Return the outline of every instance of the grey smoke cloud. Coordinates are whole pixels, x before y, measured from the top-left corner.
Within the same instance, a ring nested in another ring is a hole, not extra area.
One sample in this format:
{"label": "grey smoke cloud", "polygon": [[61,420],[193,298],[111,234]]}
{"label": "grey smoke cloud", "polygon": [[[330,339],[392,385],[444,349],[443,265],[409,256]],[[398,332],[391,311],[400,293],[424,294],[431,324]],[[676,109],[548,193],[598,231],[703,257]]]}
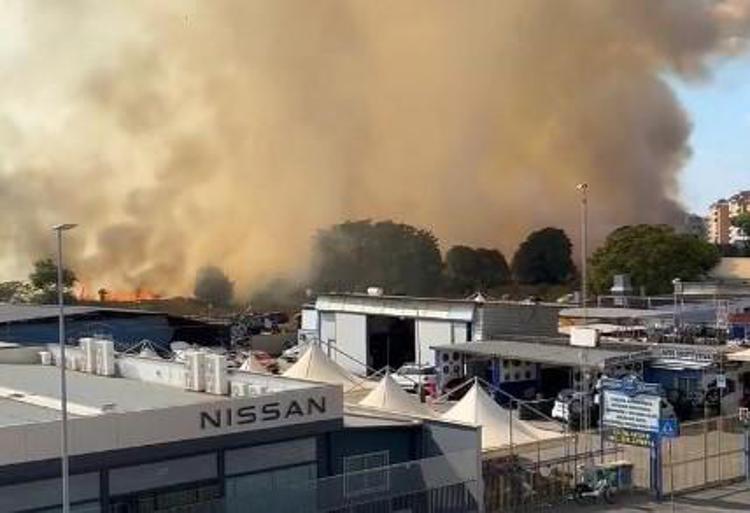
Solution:
{"label": "grey smoke cloud", "polygon": [[210,263],[222,267],[243,291],[279,273],[303,276],[308,266],[311,239],[316,229],[351,218],[392,218],[433,229],[443,242],[492,245],[510,252],[529,230],[548,225],[562,226],[574,236],[577,223],[576,182],[587,181],[591,185],[592,233],[598,239],[618,224],[671,221],[679,216],[677,177],[689,153],[690,123],[663,77],[669,73],[690,81],[707,79],[713,60],[743,52],[750,14],[747,1],[667,0],[523,0],[451,2],[359,2],[286,0],[193,2],[9,2],[0,25],[0,174],[0,275],[22,274],[34,257],[50,251],[49,225],[64,219],[82,224],[71,240],[71,259],[90,289],[143,287],[166,293],[190,293],[196,269]]}

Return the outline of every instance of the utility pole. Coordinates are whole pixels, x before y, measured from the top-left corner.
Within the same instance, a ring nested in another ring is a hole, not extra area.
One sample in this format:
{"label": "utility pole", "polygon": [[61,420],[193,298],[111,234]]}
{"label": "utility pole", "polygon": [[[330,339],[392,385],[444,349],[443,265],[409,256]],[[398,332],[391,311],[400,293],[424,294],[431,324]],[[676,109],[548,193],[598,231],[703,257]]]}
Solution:
{"label": "utility pole", "polygon": [[[583,323],[584,327],[588,324],[587,295],[587,255],[588,251],[587,247],[588,231],[588,200],[587,196],[588,186],[586,182],[578,183],[576,187],[580,194],[581,252],[580,251],[581,267],[582,271],[581,276],[581,299]],[[587,452],[589,448],[588,433],[590,416],[588,396],[590,392],[588,382],[587,355],[584,348],[580,354],[579,379],[581,394],[580,398],[581,402],[581,407],[579,433],[584,432],[584,446]]]}
{"label": "utility pole", "polygon": [[66,368],[65,343],[63,269],[62,232],[76,228],[76,224],[60,224],[51,228],[56,232],[57,252],[57,290],[59,314],[59,329],[58,337],[60,354],[59,359],[61,386],[61,462],[62,484],[62,513],[70,513],[69,474],[68,431]]}
{"label": "utility pole", "polygon": [[581,285],[581,300],[583,311],[583,324],[587,325],[587,255],[588,251],[587,247],[588,231],[588,200],[587,196],[588,184],[584,182],[579,184],[575,187],[580,193],[581,251],[581,264],[582,268]]}

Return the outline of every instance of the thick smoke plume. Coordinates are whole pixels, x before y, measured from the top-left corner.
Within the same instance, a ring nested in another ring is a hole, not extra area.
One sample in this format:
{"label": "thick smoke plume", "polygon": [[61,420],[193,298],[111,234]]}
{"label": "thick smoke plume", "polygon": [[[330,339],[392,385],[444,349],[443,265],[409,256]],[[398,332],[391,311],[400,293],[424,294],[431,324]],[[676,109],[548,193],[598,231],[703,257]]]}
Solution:
{"label": "thick smoke plume", "polygon": [[685,79],[704,79],[713,61],[742,50],[750,10],[746,1],[670,0],[484,0],[449,2],[264,0],[252,1],[9,2],[0,16],[0,268],[7,279],[24,273],[33,257],[51,252],[50,225],[62,221],[81,223],[68,249],[74,269],[92,289],[148,287],[166,293],[189,293],[196,269],[210,263],[225,269],[242,291],[278,272],[304,273],[315,229],[351,218],[392,218],[430,228],[445,242],[500,246],[509,251],[529,230],[550,224],[565,227],[576,239],[577,203],[575,183],[590,183],[592,230],[597,237],[625,222],[668,222],[678,216],[677,175],[687,156],[690,125],[664,78],[670,74]]}

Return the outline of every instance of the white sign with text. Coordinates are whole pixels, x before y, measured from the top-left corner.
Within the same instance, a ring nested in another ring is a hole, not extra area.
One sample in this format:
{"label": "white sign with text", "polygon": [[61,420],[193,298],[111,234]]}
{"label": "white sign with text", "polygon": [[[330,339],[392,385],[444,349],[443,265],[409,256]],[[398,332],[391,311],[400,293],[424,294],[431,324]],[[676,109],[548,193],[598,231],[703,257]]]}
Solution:
{"label": "white sign with text", "polygon": [[660,415],[660,396],[641,394],[632,396],[620,391],[604,390],[604,408],[602,420],[603,427],[616,427],[651,432],[658,432]]}

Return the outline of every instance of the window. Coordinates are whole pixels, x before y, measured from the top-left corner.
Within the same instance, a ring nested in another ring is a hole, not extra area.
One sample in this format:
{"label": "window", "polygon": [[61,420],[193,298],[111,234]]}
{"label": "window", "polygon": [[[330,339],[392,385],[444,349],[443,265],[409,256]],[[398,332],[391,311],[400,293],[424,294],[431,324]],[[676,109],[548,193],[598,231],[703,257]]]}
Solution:
{"label": "window", "polygon": [[285,512],[304,513],[316,511],[316,494],[317,466],[314,462],[308,464],[273,470],[265,471],[227,478],[226,482],[225,513],[270,512]]}
{"label": "window", "polygon": [[389,464],[389,451],[375,452],[345,457],[344,462],[345,495],[349,497],[372,493],[388,491],[389,487],[389,469],[387,468]]}

